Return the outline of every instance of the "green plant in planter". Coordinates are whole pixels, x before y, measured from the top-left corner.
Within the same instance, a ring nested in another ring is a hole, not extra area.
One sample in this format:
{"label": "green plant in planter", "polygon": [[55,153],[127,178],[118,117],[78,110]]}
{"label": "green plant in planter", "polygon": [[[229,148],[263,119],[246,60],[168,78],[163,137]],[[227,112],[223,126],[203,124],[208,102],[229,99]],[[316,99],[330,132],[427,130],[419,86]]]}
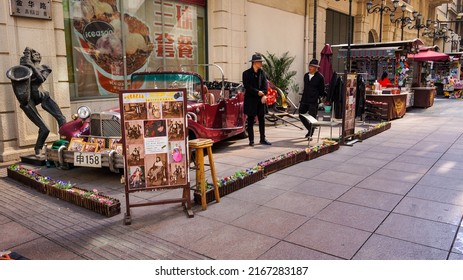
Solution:
{"label": "green plant in planter", "polygon": [[289,56],[289,52],[286,52],[281,55],[281,57],[277,57],[277,55],[267,52],[267,55],[262,55],[265,61],[263,68],[267,75],[267,77],[274,85],[282,90],[286,93],[288,92],[292,79],[297,73],[297,71],[290,70],[291,64],[295,61],[295,56]]}

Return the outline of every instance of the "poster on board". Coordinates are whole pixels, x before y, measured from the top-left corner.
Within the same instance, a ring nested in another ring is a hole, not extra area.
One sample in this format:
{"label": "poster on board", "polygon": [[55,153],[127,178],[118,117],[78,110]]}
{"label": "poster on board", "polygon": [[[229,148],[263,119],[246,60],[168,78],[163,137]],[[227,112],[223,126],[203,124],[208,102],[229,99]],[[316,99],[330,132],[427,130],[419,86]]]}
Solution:
{"label": "poster on board", "polygon": [[345,82],[344,103],[342,131],[342,137],[343,141],[344,141],[355,133],[355,118],[356,98],[357,82],[357,78],[356,74],[345,74]]}
{"label": "poster on board", "polygon": [[[119,99],[122,125],[122,148],[124,156],[125,172],[126,213],[124,219],[126,225],[131,224],[130,208],[135,207],[173,203],[181,203],[190,218],[194,216],[191,210],[191,204],[189,182],[187,144],[188,138],[187,127],[185,89],[148,89],[146,90],[126,90],[122,92]],[[178,189],[183,188],[182,197],[149,201],[141,203],[130,203],[130,193],[142,191],[152,191],[164,189]]]}
{"label": "poster on board", "polygon": [[187,135],[186,104],[183,99],[185,90],[133,90],[122,93],[123,142],[125,155],[127,184],[128,192],[135,191],[171,188],[177,188],[187,185],[188,181]]}

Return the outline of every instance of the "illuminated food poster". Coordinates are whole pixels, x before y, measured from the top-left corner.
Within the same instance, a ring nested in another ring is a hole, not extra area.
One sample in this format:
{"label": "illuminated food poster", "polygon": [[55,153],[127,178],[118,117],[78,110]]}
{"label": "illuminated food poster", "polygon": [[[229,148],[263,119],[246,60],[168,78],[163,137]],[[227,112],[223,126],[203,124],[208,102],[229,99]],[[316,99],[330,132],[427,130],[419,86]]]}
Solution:
{"label": "illuminated food poster", "polygon": [[133,73],[157,69],[165,64],[170,65],[192,64],[198,60],[198,40],[197,5],[190,1],[175,1],[133,0],[129,1],[111,0],[71,0],[65,4],[69,6],[72,33],[71,35],[75,81],[80,97],[116,94],[127,88],[135,88],[130,85],[130,77]]}

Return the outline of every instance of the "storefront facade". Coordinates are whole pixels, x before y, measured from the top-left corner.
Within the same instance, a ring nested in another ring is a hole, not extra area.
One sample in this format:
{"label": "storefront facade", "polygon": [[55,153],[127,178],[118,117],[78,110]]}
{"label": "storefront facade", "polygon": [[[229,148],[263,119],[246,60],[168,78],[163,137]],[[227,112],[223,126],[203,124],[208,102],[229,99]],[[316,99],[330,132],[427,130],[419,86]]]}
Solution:
{"label": "storefront facade", "polygon": [[[49,19],[43,19],[14,15],[10,4],[18,0],[9,0],[0,2],[0,35],[3,39],[0,49],[0,64],[3,71],[17,64],[25,47],[34,48],[42,54],[42,64],[48,64],[53,71],[44,85],[69,120],[79,106],[85,104],[95,111],[118,106],[117,91],[129,87],[131,73],[138,71],[153,71],[161,68],[169,70],[184,65],[184,69],[198,72],[209,80],[217,80],[220,74],[189,66],[194,64],[213,63],[220,65],[224,70],[226,79],[230,81],[240,81],[243,70],[250,66],[248,60],[254,52],[280,54],[287,52],[296,58],[292,66],[297,73],[295,80],[302,88],[302,78],[307,69],[306,63],[314,57],[320,59],[320,52],[325,44],[347,43],[343,39],[347,26],[333,19],[333,14],[345,21],[349,13],[349,1],[322,0],[316,1],[301,0],[293,1],[261,0],[99,0],[92,1],[76,0],[52,0],[50,5],[51,15]],[[37,137],[37,129],[23,113],[13,94],[10,81],[5,75],[0,75],[0,122],[2,133],[0,137],[0,162],[18,159],[19,155],[30,154]],[[366,1],[352,1],[352,43],[368,42],[370,36],[379,30],[378,15],[366,13]],[[59,139],[58,128],[53,118],[37,106],[39,111],[51,130],[47,143]],[[406,1],[410,11],[414,6],[424,9],[434,5],[451,2],[452,1]],[[386,23],[383,27],[383,41],[397,39],[396,27]],[[406,38],[414,38],[414,31],[407,31]],[[290,92],[292,98],[298,99],[298,92]],[[30,1],[40,5],[43,0]],[[433,14],[431,9],[427,16]]]}

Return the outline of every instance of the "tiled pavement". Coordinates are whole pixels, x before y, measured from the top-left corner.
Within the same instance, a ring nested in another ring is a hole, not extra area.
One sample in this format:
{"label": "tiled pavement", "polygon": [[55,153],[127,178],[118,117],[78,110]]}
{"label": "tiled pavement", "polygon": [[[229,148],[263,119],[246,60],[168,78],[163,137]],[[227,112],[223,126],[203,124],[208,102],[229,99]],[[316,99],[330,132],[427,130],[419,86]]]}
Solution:
{"label": "tiled pavement", "polygon": [[[194,205],[195,218],[187,219],[179,204],[132,208],[132,225],[123,225],[124,206],[120,215],[108,218],[38,193],[7,178],[0,178],[0,248],[17,252],[31,259],[318,259],[463,259],[463,181],[460,174],[463,169],[463,127],[462,102],[458,100],[437,99],[433,108],[408,110],[404,118],[392,121],[392,129],[350,147],[342,146],[338,151],[314,160],[304,162],[272,174],[255,184],[223,197],[220,204],[210,203],[206,212]],[[228,141],[214,147],[214,157],[219,177],[226,176],[239,169],[251,167],[259,161],[308,144],[301,137],[305,133],[291,126],[280,126],[267,128],[268,138],[275,144],[270,147],[260,146],[248,147],[246,140]],[[119,175],[103,170],[76,168],[66,171],[50,168],[42,168],[41,172],[56,178],[70,180],[85,188],[96,188],[125,202],[123,187],[119,182]],[[130,201],[141,201],[181,195],[176,191],[135,193],[130,196]],[[5,168],[1,168],[0,175],[6,176]]]}

